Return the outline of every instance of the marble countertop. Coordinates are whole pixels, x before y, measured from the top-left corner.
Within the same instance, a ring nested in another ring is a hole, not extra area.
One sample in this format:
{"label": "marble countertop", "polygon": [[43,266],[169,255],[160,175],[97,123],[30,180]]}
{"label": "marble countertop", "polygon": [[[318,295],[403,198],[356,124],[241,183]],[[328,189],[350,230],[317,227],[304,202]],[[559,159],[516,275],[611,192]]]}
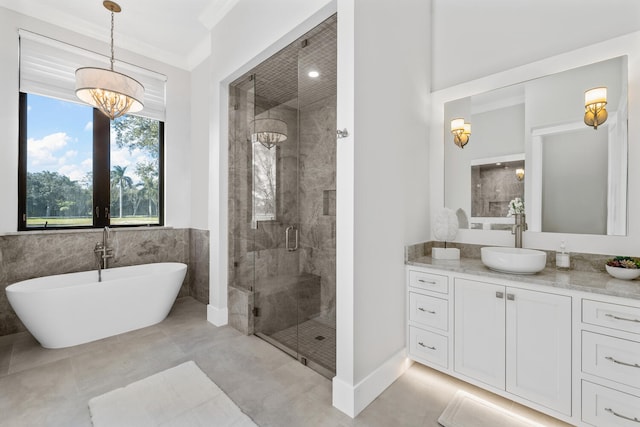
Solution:
{"label": "marble countertop", "polygon": [[535,275],[519,275],[496,272],[487,268],[480,259],[470,258],[463,258],[459,260],[434,260],[429,255],[408,260],[406,264],[412,266],[432,268],[451,272],[464,273],[530,284],[536,284],[558,288],[640,300],[640,279],[628,281],[613,278],[605,272],[593,272],[572,270],[568,271],[561,271],[548,267]]}

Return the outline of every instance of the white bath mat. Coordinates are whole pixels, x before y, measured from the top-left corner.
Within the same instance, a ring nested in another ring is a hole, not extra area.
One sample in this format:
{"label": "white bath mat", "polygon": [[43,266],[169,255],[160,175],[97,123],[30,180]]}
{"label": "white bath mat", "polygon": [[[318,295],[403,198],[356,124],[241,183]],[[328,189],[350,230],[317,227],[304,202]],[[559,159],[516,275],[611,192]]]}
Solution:
{"label": "white bath mat", "polygon": [[443,426],[448,427],[543,427],[542,425],[508,411],[498,406],[465,392],[460,390],[456,394],[437,421]]}
{"label": "white bath mat", "polygon": [[94,427],[157,426],[211,426],[256,427],[252,420],[238,408],[230,398],[198,368],[194,361],[190,361],[91,399],[89,406]]}

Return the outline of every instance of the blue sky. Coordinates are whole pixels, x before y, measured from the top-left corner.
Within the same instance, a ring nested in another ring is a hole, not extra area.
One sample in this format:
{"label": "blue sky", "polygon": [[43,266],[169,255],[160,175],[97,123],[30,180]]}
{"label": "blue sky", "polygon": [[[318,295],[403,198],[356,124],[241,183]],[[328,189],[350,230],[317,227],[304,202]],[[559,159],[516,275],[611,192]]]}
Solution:
{"label": "blue sky", "polygon": [[[92,147],[93,113],[92,107],[65,101],[30,94],[28,95],[27,166],[29,172],[49,171],[68,176],[73,180],[78,181],[82,180],[86,174],[92,170]],[[118,165],[127,168],[127,173],[135,183],[140,179],[135,175],[135,163],[149,159],[138,149],[130,153],[127,149],[120,150],[112,143],[111,154],[111,166]]]}

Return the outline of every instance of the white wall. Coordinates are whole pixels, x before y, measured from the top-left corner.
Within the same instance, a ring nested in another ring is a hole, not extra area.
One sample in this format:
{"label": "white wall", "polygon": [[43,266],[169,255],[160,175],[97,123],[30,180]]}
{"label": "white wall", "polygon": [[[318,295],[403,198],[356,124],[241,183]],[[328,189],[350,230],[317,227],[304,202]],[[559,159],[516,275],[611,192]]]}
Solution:
{"label": "white wall", "polygon": [[[8,10],[0,7],[0,92],[4,101],[0,105],[0,196],[2,206],[0,213],[0,234],[17,231],[17,181],[18,159],[18,115],[19,83],[18,79],[19,61],[18,28],[22,28],[71,44],[108,55],[109,46],[101,42]],[[189,72],[119,49],[116,54],[116,60],[121,60],[165,74],[168,78],[166,89],[167,99],[165,134],[165,177],[166,225],[177,227],[188,227],[190,223],[190,193],[184,189],[190,187],[190,137],[189,106],[190,81]]]}
{"label": "white wall", "polygon": [[209,124],[211,115],[209,95],[211,80],[211,68],[212,60],[210,56],[191,71],[191,93],[190,97],[191,105],[191,145],[192,149],[190,163],[192,174],[190,193],[191,207],[191,227],[198,229],[208,229],[209,216],[207,203],[210,185],[209,172]]}
{"label": "white wall", "polygon": [[[373,2],[366,0],[345,0],[338,3],[339,74],[343,72],[353,76],[353,91],[338,83],[338,129],[347,128],[351,135],[347,138],[338,140],[338,290],[338,370],[334,385],[334,404],[350,415],[356,415],[402,372],[405,343],[404,245],[427,238],[429,230],[428,204],[427,123],[430,65],[430,2],[421,0],[405,0],[392,2]],[[354,344],[347,350],[353,352],[353,360],[345,360],[341,347],[345,342]],[[351,385],[354,402],[338,401]],[[347,307],[344,301],[352,303],[353,307]]]}
{"label": "white wall", "polygon": [[636,0],[617,0],[604,2],[600,0],[545,0],[529,1],[495,0],[472,1],[466,0],[433,0],[433,89],[438,90],[572,50],[604,40],[640,30],[640,3]]}

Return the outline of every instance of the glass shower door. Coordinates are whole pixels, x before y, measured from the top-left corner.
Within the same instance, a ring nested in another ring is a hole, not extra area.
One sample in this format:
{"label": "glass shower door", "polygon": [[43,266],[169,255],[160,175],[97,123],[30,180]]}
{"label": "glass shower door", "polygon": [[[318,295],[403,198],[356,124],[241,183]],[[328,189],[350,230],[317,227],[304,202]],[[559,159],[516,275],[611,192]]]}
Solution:
{"label": "glass shower door", "polygon": [[251,70],[252,91],[251,117],[247,117],[245,147],[234,160],[240,180],[245,179],[245,184],[239,184],[240,194],[236,203],[243,212],[247,221],[234,223],[237,229],[232,232],[246,235],[246,258],[252,265],[252,306],[250,324],[254,333],[329,378],[335,376],[335,203],[336,21],[334,17]]}

